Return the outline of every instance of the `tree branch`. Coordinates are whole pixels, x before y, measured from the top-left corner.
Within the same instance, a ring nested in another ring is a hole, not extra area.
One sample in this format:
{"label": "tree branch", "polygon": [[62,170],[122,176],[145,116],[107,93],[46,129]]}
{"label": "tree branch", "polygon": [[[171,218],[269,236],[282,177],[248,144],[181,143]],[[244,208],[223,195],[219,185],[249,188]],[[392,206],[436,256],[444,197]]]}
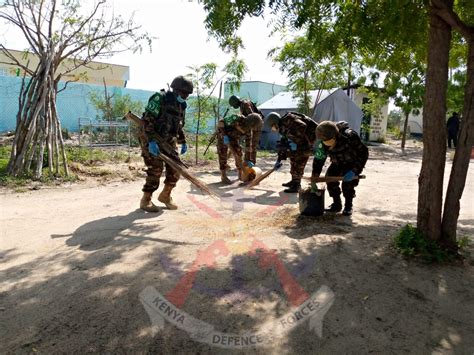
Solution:
{"label": "tree branch", "polygon": [[431,7],[435,14],[441,18],[442,20],[462,34],[466,39],[474,39],[474,27],[468,25],[462,21],[459,17],[453,10],[449,8],[443,0],[431,0]]}

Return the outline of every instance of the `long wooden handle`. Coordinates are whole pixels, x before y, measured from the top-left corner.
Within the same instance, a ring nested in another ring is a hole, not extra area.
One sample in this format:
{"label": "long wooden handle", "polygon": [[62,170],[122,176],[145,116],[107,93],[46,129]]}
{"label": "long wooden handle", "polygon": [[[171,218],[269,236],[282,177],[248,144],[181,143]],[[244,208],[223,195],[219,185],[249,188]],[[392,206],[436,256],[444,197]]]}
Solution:
{"label": "long wooden handle", "polygon": [[[342,181],[344,178],[344,176],[326,176],[324,177],[313,177],[315,178],[309,177],[302,177],[306,180],[310,180],[312,183],[327,182],[333,182]],[[359,176],[355,176],[354,179],[364,179],[367,177],[364,175],[357,175]]]}
{"label": "long wooden handle", "polygon": [[[143,132],[143,128],[144,122],[140,117],[130,111],[122,118],[125,120],[127,119],[134,122],[135,123],[142,129],[142,136],[145,140],[146,142],[146,138]],[[161,149],[162,148],[170,157],[175,151],[175,149],[168,143],[159,137],[157,137],[158,143]],[[185,168],[189,168],[189,166],[182,161],[177,154],[172,157],[169,158],[173,159],[179,164],[185,167]]]}

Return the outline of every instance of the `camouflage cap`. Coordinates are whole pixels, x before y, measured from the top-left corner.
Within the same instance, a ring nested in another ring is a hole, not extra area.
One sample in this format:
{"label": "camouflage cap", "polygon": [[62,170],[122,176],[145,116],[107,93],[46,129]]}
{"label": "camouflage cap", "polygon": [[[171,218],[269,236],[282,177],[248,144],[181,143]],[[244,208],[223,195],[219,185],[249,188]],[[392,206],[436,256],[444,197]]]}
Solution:
{"label": "camouflage cap", "polygon": [[178,91],[182,91],[190,95],[193,91],[193,85],[192,81],[182,76],[176,76],[178,77],[174,78],[170,86],[173,90]]}
{"label": "camouflage cap", "polygon": [[263,125],[263,121],[260,115],[256,113],[252,113],[245,117],[245,118],[243,122],[243,126],[242,128],[247,130],[254,129],[260,130]]}
{"label": "camouflage cap", "polygon": [[239,97],[235,95],[231,95],[233,96],[230,96],[228,101],[230,106],[232,106],[234,108],[239,108],[240,104],[241,101]]}
{"label": "camouflage cap", "polygon": [[317,138],[323,140],[323,141],[332,139],[336,137],[339,131],[335,122],[329,121],[321,121],[323,122],[319,123],[316,129],[316,134]]}

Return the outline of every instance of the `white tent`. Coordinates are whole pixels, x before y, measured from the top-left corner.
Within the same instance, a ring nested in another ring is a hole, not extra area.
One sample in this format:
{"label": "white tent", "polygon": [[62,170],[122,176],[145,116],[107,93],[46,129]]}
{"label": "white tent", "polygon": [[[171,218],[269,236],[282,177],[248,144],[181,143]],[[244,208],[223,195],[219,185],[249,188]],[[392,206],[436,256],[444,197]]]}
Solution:
{"label": "white tent", "polygon": [[337,89],[328,96],[319,102],[315,109],[312,117],[314,121],[319,122],[327,120],[336,122],[341,121],[346,121],[353,130],[360,134],[360,131],[363,114],[362,110],[351,100],[343,90]]}
{"label": "white tent", "polygon": [[[316,104],[312,119],[317,122],[325,120],[336,121],[347,121],[351,128],[360,133],[360,130],[363,113],[359,107],[349,98],[343,90],[339,89],[331,90],[316,90],[308,92],[311,97],[312,107]],[[289,111],[298,111],[298,98],[294,97],[294,94],[290,92],[281,92],[259,106],[258,107],[264,115],[266,121],[266,116],[271,112],[276,112],[282,115]],[[274,148],[280,137],[278,133],[272,132],[270,127],[265,123],[260,142],[260,147],[267,149]]]}

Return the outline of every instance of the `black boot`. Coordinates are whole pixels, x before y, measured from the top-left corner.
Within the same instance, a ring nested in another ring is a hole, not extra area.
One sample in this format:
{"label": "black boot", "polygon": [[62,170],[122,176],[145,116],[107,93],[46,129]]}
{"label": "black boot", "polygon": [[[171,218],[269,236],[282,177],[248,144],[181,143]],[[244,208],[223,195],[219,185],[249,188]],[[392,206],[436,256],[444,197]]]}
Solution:
{"label": "black boot", "polygon": [[295,180],[290,180],[289,182],[285,183],[282,184],[283,187],[290,187],[294,181]]}
{"label": "black boot", "polygon": [[342,213],[343,215],[348,216],[352,215],[352,206],[353,206],[352,202],[352,198],[346,198],[345,201],[344,209]]}
{"label": "black boot", "polygon": [[331,212],[336,213],[341,211],[342,209],[342,202],[340,196],[338,195],[339,196],[334,196],[333,199],[334,202],[330,205],[328,209],[325,209],[325,212]]}
{"label": "black boot", "polygon": [[283,191],[286,193],[295,193],[299,192],[301,186],[299,181],[293,181],[291,185],[286,189]]}

